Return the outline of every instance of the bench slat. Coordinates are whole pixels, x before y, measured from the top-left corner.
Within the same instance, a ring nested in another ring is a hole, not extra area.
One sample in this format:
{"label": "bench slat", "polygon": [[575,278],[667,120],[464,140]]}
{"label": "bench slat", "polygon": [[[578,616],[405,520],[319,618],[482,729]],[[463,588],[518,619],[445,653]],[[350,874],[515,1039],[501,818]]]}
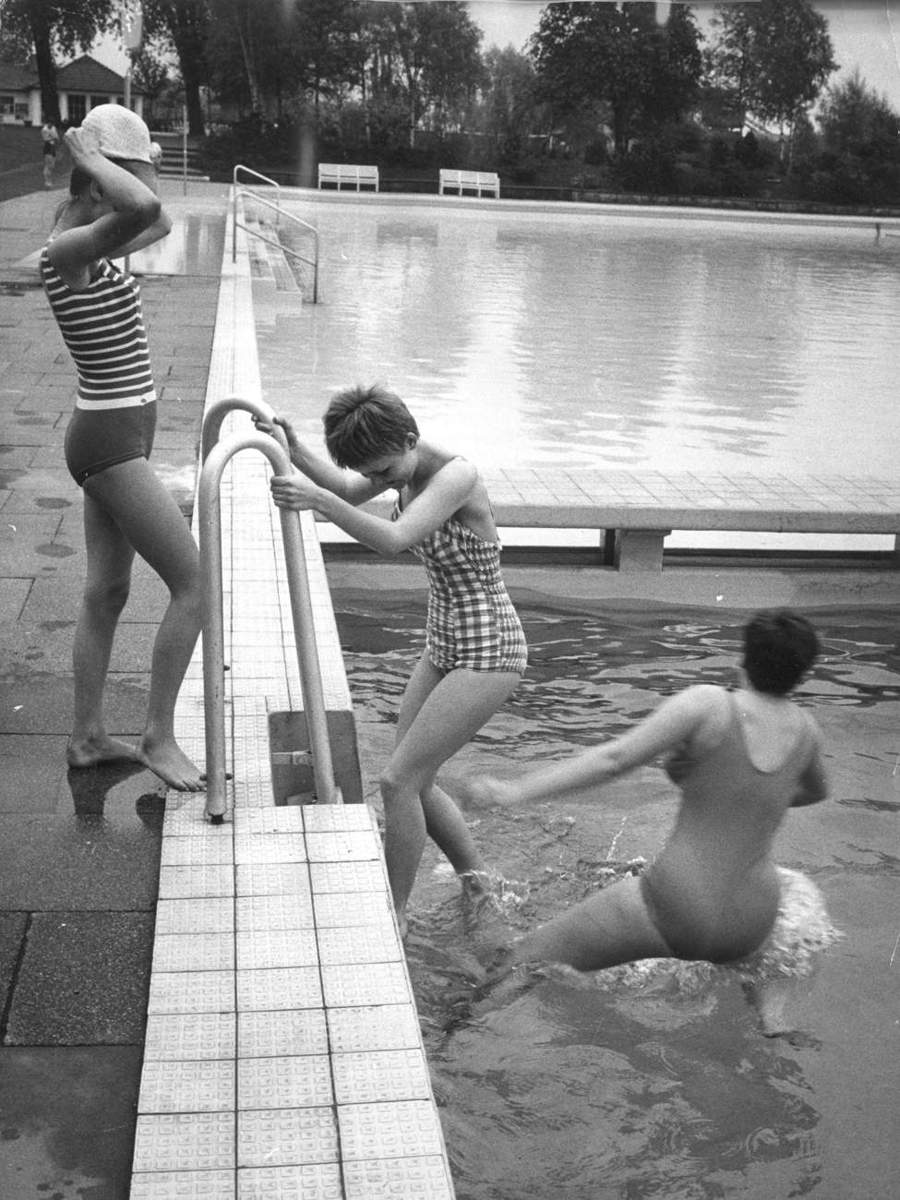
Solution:
{"label": "bench slat", "polygon": [[358,192],[362,186],[372,186],[375,191],[379,191],[379,170],[377,166],[371,165],[319,163],[318,167],[318,185],[320,189],[324,183],[334,183],[339,191],[344,183],[354,186]]}
{"label": "bench slat", "polygon": [[439,188],[440,194],[444,194],[447,189],[453,189],[462,195],[463,189],[474,190],[480,196],[484,193],[490,193],[499,198],[500,194],[500,182],[498,173],[453,169],[439,169]]}

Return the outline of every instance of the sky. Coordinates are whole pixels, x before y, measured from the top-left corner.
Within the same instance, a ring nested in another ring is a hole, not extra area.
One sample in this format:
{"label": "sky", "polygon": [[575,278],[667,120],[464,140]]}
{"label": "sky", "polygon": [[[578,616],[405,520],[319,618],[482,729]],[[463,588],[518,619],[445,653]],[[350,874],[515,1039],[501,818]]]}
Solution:
{"label": "sky", "polygon": [[[830,82],[835,83],[859,66],[862,77],[869,87],[887,99],[895,111],[900,112],[900,0],[814,0],[814,7],[828,20],[829,30],[840,71],[833,75]],[[511,44],[520,50],[537,26],[541,9],[546,5],[535,0],[468,0],[469,13],[485,32],[485,46]],[[692,4],[702,29],[714,10],[712,0]]]}
{"label": "sky", "polygon": [[[814,7],[827,18],[837,61],[842,69],[830,78],[833,83],[850,74],[857,64],[866,84],[889,101],[895,111],[900,112],[900,0],[814,0]],[[495,44],[521,49],[537,26],[540,13],[545,4],[534,0],[467,0],[470,13],[485,33],[485,47]],[[93,52],[106,65],[123,72],[126,65],[124,54],[108,43]],[[712,0],[699,0],[692,5],[703,28],[714,10]],[[613,2],[613,0],[584,0],[584,2]]]}

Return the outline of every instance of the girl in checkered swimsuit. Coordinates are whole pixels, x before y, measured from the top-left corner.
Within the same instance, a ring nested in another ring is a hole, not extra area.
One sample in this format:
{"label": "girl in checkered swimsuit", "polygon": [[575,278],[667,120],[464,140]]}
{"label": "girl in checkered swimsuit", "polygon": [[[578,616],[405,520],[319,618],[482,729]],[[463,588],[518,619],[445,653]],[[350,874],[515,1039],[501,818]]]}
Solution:
{"label": "girl in checkered swimsuit", "polygon": [[[410,677],[401,705],[394,751],[380,781],[385,814],[385,856],[398,920],[405,933],[406,907],[427,836],[431,836],[450,861],[468,890],[478,895],[484,878],[484,864],[456,803],[434,782],[438,769],[472,737],[510,695],[525,669],[527,654],[523,631],[499,573],[499,538],[485,487],[474,465],[421,438],[415,420],[398,396],[377,387],[351,389],[335,396],[324,415],[325,439],[332,462],[327,462],[302,445],[288,422],[278,419],[286,432],[295,473],[271,479],[273,499],[278,507],[316,511],[369,548],[389,556],[411,549],[425,564],[430,583],[426,649]],[[360,511],[359,506],[390,488],[399,493],[391,520]]]}

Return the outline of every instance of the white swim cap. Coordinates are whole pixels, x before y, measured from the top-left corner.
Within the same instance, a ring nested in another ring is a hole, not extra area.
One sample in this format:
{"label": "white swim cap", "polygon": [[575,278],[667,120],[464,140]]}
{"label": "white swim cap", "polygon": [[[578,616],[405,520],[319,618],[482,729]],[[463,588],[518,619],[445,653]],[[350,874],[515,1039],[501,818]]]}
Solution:
{"label": "white swim cap", "polygon": [[93,107],[81,123],[83,129],[93,129],[98,136],[100,153],[111,159],[138,161],[151,164],[151,144],[149,132],[145,122],[132,111],[119,104],[105,103]]}

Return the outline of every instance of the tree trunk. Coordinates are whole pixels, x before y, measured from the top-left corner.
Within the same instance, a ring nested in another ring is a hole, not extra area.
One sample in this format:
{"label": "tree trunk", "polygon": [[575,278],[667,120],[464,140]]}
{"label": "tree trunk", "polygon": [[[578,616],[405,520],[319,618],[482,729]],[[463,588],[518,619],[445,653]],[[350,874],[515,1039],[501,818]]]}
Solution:
{"label": "tree trunk", "polygon": [[35,50],[35,56],[41,91],[42,117],[43,121],[52,121],[58,128],[61,122],[55,63],[52,52],[50,24],[45,18],[44,11],[32,6],[29,12],[29,17]]}
{"label": "tree trunk", "polygon": [[205,123],[200,94],[201,83],[198,73],[191,68],[187,67],[183,59],[181,64],[185,93],[185,102],[188,119],[188,131],[190,135],[203,137],[205,133]]}
{"label": "tree trunk", "polygon": [[239,12],[235,11],[235,18],[238,37],[244,64],[252,112],[256,114],[261,118],[263,116],[262,101],[257,72],[248,41],[241,27]]}
{"label": "tree trunk", "polygon": [[177,53],[185,92],[185,102],[188,119],[188,130],[191,135],[203,137],[205,133],[205,124],[200,89],[204,82],[204,28],[197,23],[191,10],[182,4],[170,4],[165,15],[168,29]]}

